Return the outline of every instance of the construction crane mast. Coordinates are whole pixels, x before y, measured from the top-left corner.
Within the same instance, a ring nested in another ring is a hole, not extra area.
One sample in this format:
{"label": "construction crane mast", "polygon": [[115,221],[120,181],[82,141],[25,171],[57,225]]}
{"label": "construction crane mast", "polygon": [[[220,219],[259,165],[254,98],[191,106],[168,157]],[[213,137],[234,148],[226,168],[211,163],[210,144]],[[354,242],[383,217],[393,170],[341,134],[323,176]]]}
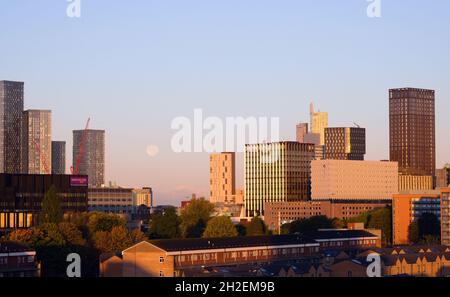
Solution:
{"label": "construction crane mast", "polygon": [[78,175],[79,173],[79,169],[82,157],[83,157],[84,151],[84,147],[86,139],[90,121],[90,118],[88,118],[85,128],[82,135],[81,141],[79,147],[78,154],[75,160],[74,164],[75,165],[71,167],[71,174],[74,175]]}

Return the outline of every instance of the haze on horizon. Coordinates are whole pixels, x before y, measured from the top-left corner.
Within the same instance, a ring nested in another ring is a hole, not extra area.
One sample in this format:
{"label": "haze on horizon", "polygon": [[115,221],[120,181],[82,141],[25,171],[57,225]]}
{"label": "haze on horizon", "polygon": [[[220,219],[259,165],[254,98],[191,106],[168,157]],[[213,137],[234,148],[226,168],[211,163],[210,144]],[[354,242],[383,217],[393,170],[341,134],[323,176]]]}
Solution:
{"label": "haze on horizon", "polygon": [[[81,18],[73,19],[66,16],[67,1],[42,0],[38,1],[5,1],[0,12],[0,80],[25,81],[25,109],[51,109],[53,113],[53,140],[67,140],[67,164],[71,164],[72,130],[84,128],[87,118],[91,116],[91,129],[106,129],[106,179],[131,187],[153,186],[157,204],[177,204],[192,193],[207,197],[209,180],[209,161],[207,153],[175,154],[169,145],[175,131],[171,129],[171,121],[178,116],[193,118],[194,109],[201,108],[205,116],[280,117],[282,140],[295,140],[295,123],[309,120],[309,102],[314,101],[316,109],[329,112],[330,126],[352,126],[356,123],[367,129],[367,160],[388,159],[388,88],[415,87],[436,90],[437,168],[450,161],[450,139],[448,135],[450,103],[450,51],[449,28],[450,2],[445,0],[426,1],[414,0],[382,1],[382,18],[369,18],[366,14],[367,2],[363,0],[336,1],[264,0],[171,0],[137,0],[132,2],[107,0],[90,1],[82,0]],[[243,157],[237,157],[238,187],[243,187]]]}

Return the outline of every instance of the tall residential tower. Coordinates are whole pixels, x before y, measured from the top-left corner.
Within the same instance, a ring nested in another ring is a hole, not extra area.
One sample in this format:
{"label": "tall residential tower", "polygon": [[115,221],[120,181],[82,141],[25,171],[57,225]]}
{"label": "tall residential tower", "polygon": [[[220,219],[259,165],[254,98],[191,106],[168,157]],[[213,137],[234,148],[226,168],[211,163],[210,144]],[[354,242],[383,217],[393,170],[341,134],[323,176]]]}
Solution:
{"label": "tall residential tower", "polygon": [[52,174],[52,161],[51,157],[52,147],[51,137],[52,133],[51,124],[51,110],[28,110],[23,113],[22,136],[22,172],[28,174]]}
{"label": "tall residential tower", "polygon": [[[86,130],[86,132],[82,154],[81,155],[80,164],[78,172],[79,174],[88,175],[89,181],[89,187],[101,187],[105,182],[105,130]],[[84,130],[75,130],[73,133],[73,166],[75,169],[77,159],[80,154],[80,148],[83,138]]]}
{"label": "tall residential tower", "polygon": [[53,141],[52,144],[52,174],[65,174],[66,172],[66,142],[64,141]]}
{"label": "tall residential tower", "polygon": [[24,82],[0,81],[0,173],[20,173],[22,168],[21,159],[21,135],[22,115],[24,108]]}

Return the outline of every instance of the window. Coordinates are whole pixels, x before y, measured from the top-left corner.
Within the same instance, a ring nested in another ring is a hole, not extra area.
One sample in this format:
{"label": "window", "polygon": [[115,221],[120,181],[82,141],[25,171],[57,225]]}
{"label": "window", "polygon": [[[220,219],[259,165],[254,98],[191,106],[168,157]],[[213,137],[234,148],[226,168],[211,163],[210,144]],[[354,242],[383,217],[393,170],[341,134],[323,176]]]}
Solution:
{"label": "window", "polygon": [[348,277],[352,277],[352,271],[348,271],[347,274]]}
{"label": "window", "polygon": [[159,274],[160,277],[164,277],[164,272],[162,271],[160,271]]}
{"label": "window", "polygon": [[164,263],[164,257],[161,257],[160,256],[159,261],[161,264]]}

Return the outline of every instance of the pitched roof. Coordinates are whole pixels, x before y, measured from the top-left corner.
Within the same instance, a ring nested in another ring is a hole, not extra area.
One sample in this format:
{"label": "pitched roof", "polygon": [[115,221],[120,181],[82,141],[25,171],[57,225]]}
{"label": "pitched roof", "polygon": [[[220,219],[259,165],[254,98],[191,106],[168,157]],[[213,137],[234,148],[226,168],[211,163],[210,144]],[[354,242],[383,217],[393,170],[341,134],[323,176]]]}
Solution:
{"label": "pitched roof", "polygon": [[265,236],[234,237],[218,238],[206,238],[184,239],[153,240],[147,241],[160,249],[170,252],[173,251],[181,251],[196,250],[238,248],[265,246],[301,245],[309,244],[318,245],[318,241],[324,240],[341,239],[347,239],[367,237],[376,237],[375,235],[363,230],[327,230],[323,231],[317,231],[300,233],[289,235]]}
{"label": "pitched roof", "polygon": [[308,237],[296,235],[283,235],[279,236],[262,236],[240,237],[215,238],[181,239],[157,240],[151,240],[150,243],[166,251],[181,251],[194,250],[235,248],[259,246],[270,246],[293,245],[313,244],[318,245],[314,239]]}

